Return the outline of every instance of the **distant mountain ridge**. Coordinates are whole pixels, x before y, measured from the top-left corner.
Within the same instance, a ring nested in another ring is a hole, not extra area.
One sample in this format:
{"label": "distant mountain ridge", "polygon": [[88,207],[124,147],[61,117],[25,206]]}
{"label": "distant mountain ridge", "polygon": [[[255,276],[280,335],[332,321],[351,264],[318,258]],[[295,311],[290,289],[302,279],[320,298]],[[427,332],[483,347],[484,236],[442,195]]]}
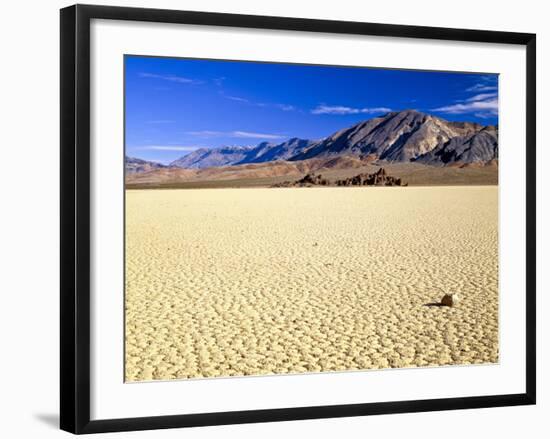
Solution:
{"label": "distant mountain ridge", "polygon": [[304,139],[292,138],[280,144],[275,144],[263,142],[250,150],[245,159],[235,164],[260,163],[279,160],[288,160],[300,153],[305,149],[311,146],[315,141]]}
{"label": "distant mountain ridge", "polygon": [[212,167],[246,164],[251,163],[262,163],[270,161],[283,160],[287,160],[294,156],[313,144],[313,141],[303,139],[293,138],[282,143],[276,144],[268,142],[262,142],[255,146],[226,146],[219,148],[200,148],[170,163],[170,166],[189,169],[201,169]]}
{"label": "distant mountain ridge", "polygon": [[125,156],[125,170],[127,174],[147,172],[153,170],[165,168],[168,166],[156,162],[150,161],[145,160],[133,157]]}
{"label": "distant mountain ridge", "polygon": [[211,167],[216,167],[236,164],[245,158],[252,148],[253,147],[233,146],[226,146],[219,148],[200,148],[170,163],[170,167],[174,167],[190,169],[201,169]]}
{"label": "distant mountain ridge", "polygon": [[482,165],[498,162],[498,126],[484,126],[471,122],[454,122],[414,110],[404,110],[369,119],[338,131],[322,140],[312,140],[293,138],[278,144],[264,142],[252,147],[232,146],[217,148],[202,148],[192,152],[170,163],[170,167],[193,169],[282,161],[292,162],[312,159],[350,156],[361,157],[393,163],[417,162],[433,166],[458,166],[471,164]]}

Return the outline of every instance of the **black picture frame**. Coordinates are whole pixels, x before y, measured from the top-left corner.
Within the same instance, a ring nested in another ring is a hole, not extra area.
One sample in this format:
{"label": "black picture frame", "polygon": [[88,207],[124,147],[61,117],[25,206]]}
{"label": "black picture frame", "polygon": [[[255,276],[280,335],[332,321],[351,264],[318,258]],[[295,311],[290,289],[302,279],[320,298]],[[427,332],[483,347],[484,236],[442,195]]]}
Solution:
{"label": "black picture frame", "polygon": [[[76,434],[279,421],[462,409],[536,404],[536,365],[535,228],[536,90],[536,34],[473,30],[275,17],[104,6],[74,5],[61,10],[60,30],[61,132],[61,212],[60,363],[60,428]],[[485,396],[293,408],[116,419],[90,420],[90,146],[90,23],[92,19],[121,20],[316,32],[456,41],[512,44],[526,46],[526,122],[527,171],[526,176],[526,358],[525,393]]]}

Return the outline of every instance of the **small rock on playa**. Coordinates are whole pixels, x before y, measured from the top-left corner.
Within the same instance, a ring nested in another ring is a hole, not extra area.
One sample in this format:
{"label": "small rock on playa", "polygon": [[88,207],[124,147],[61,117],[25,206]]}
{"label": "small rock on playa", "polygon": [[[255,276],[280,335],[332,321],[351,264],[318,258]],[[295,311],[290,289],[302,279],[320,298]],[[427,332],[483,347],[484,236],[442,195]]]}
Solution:
{"label": "small rock on playa", "polygon": [[457,294],[445,294],[441,300],[441,305],[446,306],[452,307],[457,305],[459,300],[459,298]]}

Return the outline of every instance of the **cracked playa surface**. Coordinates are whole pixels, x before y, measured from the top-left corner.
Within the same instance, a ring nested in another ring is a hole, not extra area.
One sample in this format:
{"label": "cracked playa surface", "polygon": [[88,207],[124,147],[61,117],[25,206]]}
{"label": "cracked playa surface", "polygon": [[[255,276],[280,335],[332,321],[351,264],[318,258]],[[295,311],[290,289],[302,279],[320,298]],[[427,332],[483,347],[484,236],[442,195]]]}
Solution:
{"label": "cracked playa surface", "polygon": [[[445,365],[498,362],[498,187],[457,187],[252,189],[146,190],[126,191],[126,380],[131,381]],[[461,300],[457,308],[426,306],[442,298],[442,289],[459,293]]]}

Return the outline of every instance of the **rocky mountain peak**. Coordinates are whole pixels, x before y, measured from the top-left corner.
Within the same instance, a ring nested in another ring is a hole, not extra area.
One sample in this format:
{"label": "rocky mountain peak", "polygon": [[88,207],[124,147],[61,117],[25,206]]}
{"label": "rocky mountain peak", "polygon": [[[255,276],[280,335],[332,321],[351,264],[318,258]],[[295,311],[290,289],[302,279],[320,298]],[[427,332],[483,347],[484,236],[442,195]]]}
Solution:
{"label": "rocky mountain peak", "polygon": [[355,125],[339,131],[299,153],[289,160],[302,160],[315,157],[326,157],[340,155],[370,155],[389,162],[404,162],[413,161],[453,138],[472,135],[485,128],[478,124],[467,122],[450,122],[435,116],[420,112],[415,109],[391,112],[379,117],[360,122]]}

